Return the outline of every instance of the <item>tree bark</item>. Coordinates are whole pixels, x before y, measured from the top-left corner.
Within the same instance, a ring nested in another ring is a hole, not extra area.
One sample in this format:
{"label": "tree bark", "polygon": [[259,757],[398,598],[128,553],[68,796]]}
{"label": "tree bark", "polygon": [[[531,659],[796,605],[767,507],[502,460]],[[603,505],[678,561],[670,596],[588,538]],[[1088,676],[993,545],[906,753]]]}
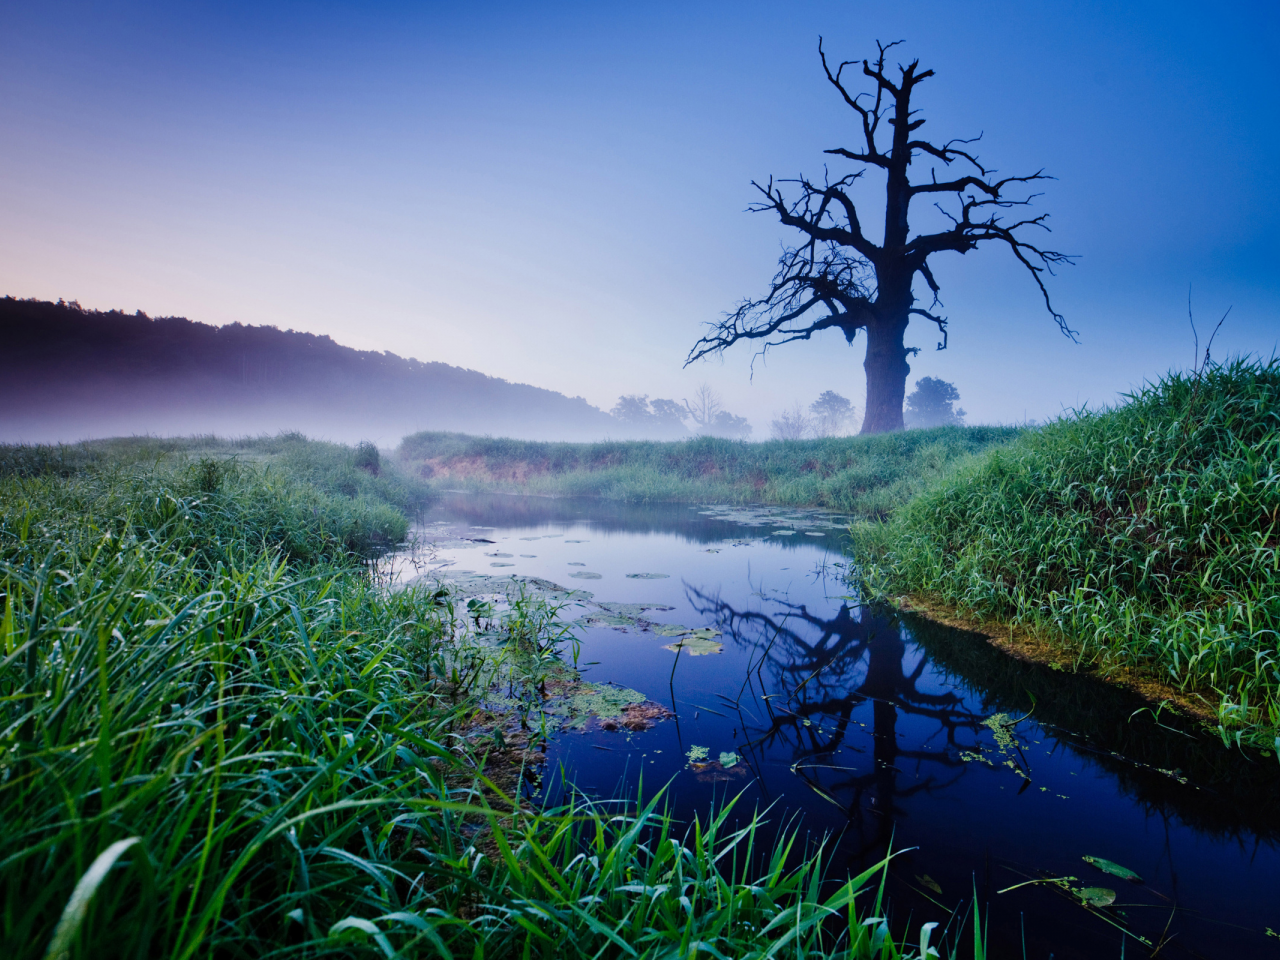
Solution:
{"label": "tree bark", "polygon": [[904,316],[900,319],[869,324],[866,329],[867,345],[864,367],[866,378],[866,407],[861,433],[865,435],[904,430],[903,409],[906,381],[910,371],[904,339],[908,318]]}

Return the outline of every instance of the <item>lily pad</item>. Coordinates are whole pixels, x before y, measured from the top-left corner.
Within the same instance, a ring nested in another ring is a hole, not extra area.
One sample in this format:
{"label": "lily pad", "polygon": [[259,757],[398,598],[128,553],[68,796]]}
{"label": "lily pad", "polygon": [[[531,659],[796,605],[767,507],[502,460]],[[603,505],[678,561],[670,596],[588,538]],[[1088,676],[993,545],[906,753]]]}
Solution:
{"label": "lily pad", "polygon": [[1115,891],[1108,888],[1096,887],[1087,887],[1080,890],[1079,894],[1087,905],[1097,907],[1109,906],[1115,902],[1117,896]]}
{"label": "lily pad", "polygon": [[569,576],[577,579],[592,580],[602,579],[602,575],[597,573],[587,571],[576,571]]}
{"label": "lily pad", "polygon": [[786,536],[793,535],[798,531],[792,530],[775,530],[770,534],[773,536]]}
{"label": "lily pad", "polygon": [[511,567],[515,565],[512,563],[502,562],[494,562],[489,565],[492,567]]}
{"label": "lily pad", "polygon": [[590,541],[585,540],[575,539],[569,539],[562,541],[565,543],[585,543]]}
{"label": "lily pad", "polygon": [[1136,873],[1111,861],[1101,858],[1087,855],[1082,857],[1085,862],[1089,863],[1107,874],[1136,883],[1143,883],[1142,878]]}
{"label": "lily pad", "polygon": [[598,601],[597,606],[601,609],[614,614],[634,618],[638,618],[645,612],[650,610],[669,611],[675,608],[668,605],[659,603],[628,603],[609,601]]}
{"label": "lily pad", "polygon": [[740,762],[741,758],[736,752],[721,752],[719,755],[719,761],[722,767],[726,769],[730,768]]}
{"label": "lily pad", "polygon": [[805,534],[806,536],[817,537],[822,537],[826,535],[824,532],[818,531],[806,531]]}
{"label": "lily pad", "polygon": [[676,624],[655,624],[652,631],[659,636],[670,637],[674,637],[683,636],[692,632],[691,628]]}
{"label": "lily pad", "polygon": [[529,536],[531,537],[526,537],[518,538],[522,541],[534,541],[542,538],[538,536]]}
{"label": "lily pad", "polygon": [[592,614],[575,621],[585,626],[595,626],[624,627],[634,625],[634,621],[629,618],[607,614]]}
{"label": "lily pad", "polygon": [[495,558],[510,558],[514,555],[507,553],[495,552],[486,554],[484,555]]}
{"label": "lily pad", "polygon": [[536,555],[532,555],[522,554],[519,556],[522,558],[536,558]]}
{"label": "lily pad", "polygon": [[625,575],[629,579],[636,579],[649,580],[670,578],[668,577],[671,575],[659,573],[633,573]]}
{"label": "lily pad", "polygon": [[581,567],[585,567],[586,565],[585,563],[577,562],[569,562],[566,564],[570,566]]}
{"label": "lily pad", "polygon": [[723,649],[723,644],[712,640],[690,636],[686,636],[674,643],[665,645],[664,649],[677,653],[682,650],[692,656],[697,656],[722,653]]}

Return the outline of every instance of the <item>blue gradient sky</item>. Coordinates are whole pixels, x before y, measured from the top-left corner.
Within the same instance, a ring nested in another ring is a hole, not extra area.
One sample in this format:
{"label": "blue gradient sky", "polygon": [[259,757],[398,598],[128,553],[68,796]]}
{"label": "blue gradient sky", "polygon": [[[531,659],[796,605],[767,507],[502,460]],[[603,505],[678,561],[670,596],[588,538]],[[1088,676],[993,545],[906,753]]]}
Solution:
{"label": "blue gradient sky", "polygon": [[1051,289],[1082,343],[1067,342],[1044,311],[1032,282],[1000,249],[934,261],[951,327],[951,349],[935,352],[936,332],[914,325],[907,340],[924,348],[912,371],[956,382],[972,422],[1042,418],[1083,402],[1098,403],[1192,357],[1185,305],[1189,283],[1202,328],[1234,306],[1214,351],[1271,354],[1280,336],[1279,146],[1280,4],[929,2],[687,3],[3,3],[0,10],[0,292],[223,322],[268,323],[327,334],[346,344],[453,363],[582,396],[606,408],[628,392],[682,398],[706,379],[765,434],[771,413],[832,388],[863,405],[862,338],[850,349],[839,334],[777,350],[749,379],[750,346],[682,372],[680,363],[705,323],[765,287],[786,232],[766,214],[746,215],[753,178],[821,173],[823,148],[855,144],[851,116],[825,84],[815,51],[819,33],[836,56],[863,58],[878,40],[906,39],[902,52],[938,72],[919,92],[928,134],[937,139],[985,133],[980,156],[1003,172],[1051,172],[1041,208],[1052,213],[1049,245],[1082,257]]}

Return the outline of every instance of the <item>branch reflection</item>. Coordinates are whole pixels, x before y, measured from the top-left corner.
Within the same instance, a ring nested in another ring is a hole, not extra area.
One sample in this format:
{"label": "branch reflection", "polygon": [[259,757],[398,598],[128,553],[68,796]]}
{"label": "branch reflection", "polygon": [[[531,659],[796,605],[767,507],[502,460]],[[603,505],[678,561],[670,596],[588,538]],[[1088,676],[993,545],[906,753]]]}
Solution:
{"label": "branch reflection", "polygon": [[[895,821],[905,814],[901,801],[915,794],[940,792],[955,783],[966,771],[961,751],[978,749],[974,740],[985,718],[964,708],[962,698],[953,692],[930,692],[917,688],[928,664],[926,657],[910,655],[898,621],[887,613],[843,602],[833,617],[818,616],[802,604],[764,597],[772,611],[738,609],[717,594],[686,586],[689,602],[722,632],[725,641],[751,651],[752,659],[737,704],[748,740],[744,748],[758,772],[766,754],[776,762],[780,754],[790,758],[792,772],[818,794],[842,810],[867,851],[888,844]],[[906,716],[936,723],[936,730],[922,737],[913,731],[911,748],[900,746],[899,720]],[[871,703],[871,756],[854,735],[868,726],[855,716],[858,706]]]}

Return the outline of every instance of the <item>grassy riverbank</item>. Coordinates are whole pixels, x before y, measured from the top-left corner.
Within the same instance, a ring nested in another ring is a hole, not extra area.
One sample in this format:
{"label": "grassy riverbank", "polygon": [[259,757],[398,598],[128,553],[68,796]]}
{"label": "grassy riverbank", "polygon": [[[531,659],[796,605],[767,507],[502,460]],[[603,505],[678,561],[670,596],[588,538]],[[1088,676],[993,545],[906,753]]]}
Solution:
{"label": "grassy riverbank", "polygon": [[658,799],[624,817],[617,806],[539,812],[509,796],[531,756],[528,743],[505,744],[478,727],[487,676],[519,677],[533,691],[555,640],[544,619],[514,610],[506,645],[481,645],[444,592],[423,590],[386,591],[364,561],[404,535],[403,510],[423,490],[370,467],[370,453],[288,437],[250,442],[137,440],[59,448],[0,448],[0,938],[8,957],[269,956],[416,957],[781,956],[914,957],[925,948],[894,947],[882,920],[875,873],[825,888],[821,858],[799,856],[795,837],[764,857],[753,850],[754,827],[730,829],[726,808],[687,833],[662,818]]}
{"label": "grassy riverbank", "polygon": [[540,443],[442,433],[419,433],[405,438],[395,455],[407,472],[437,484],[466,489],[598,497],[637,502],[673,501],[817,506],[865,517],[882,517],[968,457],[1017,437],[1019,429],[996,427],[948,427],[879,436],[751,443],[707,437],[671,442]]}
{"label": "grassy riverbank", "polygon": [[1073,416],[1031,432],[938,482],[881,525],[864,525],[856,531],[868,585],[879,594],[922,596],[980,618],[996,618],[1043,631],[1077,650],[1077,663],[1106,671],[1128,667],[1152,674],[1176,688],[1206,697],[1224,738],[1280,748],[1280,482],[1280,364],[1239,361],[1208,369],[1201,377],[1172,375],[1138,392],[1116,408]]}

